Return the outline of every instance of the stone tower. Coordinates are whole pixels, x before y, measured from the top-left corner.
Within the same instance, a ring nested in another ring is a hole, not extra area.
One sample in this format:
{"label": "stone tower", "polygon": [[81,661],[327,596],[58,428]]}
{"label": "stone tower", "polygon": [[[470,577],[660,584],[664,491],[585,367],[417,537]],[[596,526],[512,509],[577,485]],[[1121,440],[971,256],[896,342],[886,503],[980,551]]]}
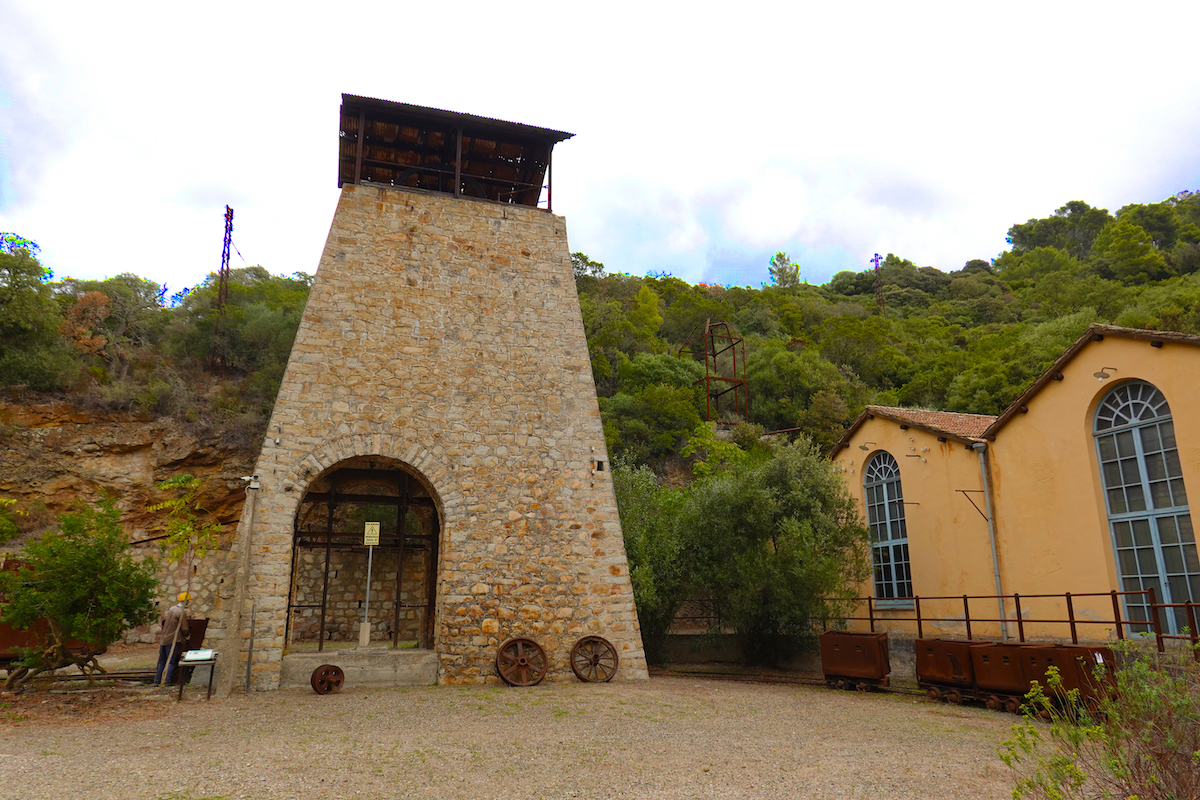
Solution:
{"label": "stone tower", "polygon": [[[220,684],[226,690],[249,674],[252,688],[267,689],[309,680],[304,664],[352,660],[396,676],[395,681],[497,682],[496,650],[514,636],[532,639],[545,651],[548,680],[572,678],[568,655],[583,636],[604,636],[620,656],[615,680],[645,678],[647,674],[563,218],[551,214],[544,186],[553,145],[571,134],[455,113],[345,95],[341,111],[339,201],[274,410],[233,552],[237,566],[214,617]],[[369,550],[362,542],[370,522],[380,531],[379,545]],[[252,664],[246,673],[252,625],[254,633]]]}

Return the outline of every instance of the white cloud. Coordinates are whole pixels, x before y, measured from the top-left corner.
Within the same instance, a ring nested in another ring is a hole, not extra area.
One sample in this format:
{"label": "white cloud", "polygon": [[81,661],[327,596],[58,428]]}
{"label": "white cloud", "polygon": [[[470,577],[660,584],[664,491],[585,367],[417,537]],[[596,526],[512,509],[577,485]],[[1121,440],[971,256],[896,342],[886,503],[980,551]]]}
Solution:
{"label": "white cloud", "polygon": [[1125,203],[1156,201],[1185,188],[1200,189],[1200,76],[1191,64],[1199,12],[1193,3],[1160,3],[1151,14],[1114,13],[1104,5],[1010,3],[999,6],[873,3],[779,8],[753,2],[731,6],[613,3],[597,8],[558,5],[509,13],[494,4],[460,2],[448,23],[446,7],[360,2],[351,18],[341,9],[279,13],[275,4],[249,3],[230,8],[15,0],[1,10],[0,107],[0,228],[35,238],[59,275],[98,276],[133,271],[178,289],[218,267],[225,203],[235,207],[235,243],[248,261],[282,273],[315,269],[336,200],[336,109],[343,91],[575,131],[578,137],[559,146],[555,160],[555,211],[567,215],[572,245],[620,271],[668,270],[688,279],[740,284],[766,281],[766,261],[776,249],[791,252],[810,281],[823,281],[838,269],[865,269],[873,252],[891,252],[946,270],[1001,251],[1008,226],[1078,198],[1115,210]]}

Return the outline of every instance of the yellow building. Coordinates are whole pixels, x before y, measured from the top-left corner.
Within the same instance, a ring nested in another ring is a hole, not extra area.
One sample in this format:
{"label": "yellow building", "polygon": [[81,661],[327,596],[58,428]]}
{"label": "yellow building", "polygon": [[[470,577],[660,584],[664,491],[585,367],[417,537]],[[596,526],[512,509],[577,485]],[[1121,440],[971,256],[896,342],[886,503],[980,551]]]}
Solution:
{"label": "yellow building", "polygon": [[[1150,589],[1158,603],[1200,602],[1200,567],[1187,498],[1200,496],[1200,336],[1094,325],[999,417],[869,406],[830,453],[859,503],[872,535],[872,579],[863,587],[878,629],[915,635],[917,612],[924,619],[923,634],[964,634],[968,616],[975,636],[1071,638],[1070,616],[1080,640],[1115,637],[1115,620],[1148,621]],[[1163,632],[1176,633],[1189,626],[1188,608],[1174,606],[1160,611]],[[1150,626],[1129,624],[1123,632],[1150,630]]]}

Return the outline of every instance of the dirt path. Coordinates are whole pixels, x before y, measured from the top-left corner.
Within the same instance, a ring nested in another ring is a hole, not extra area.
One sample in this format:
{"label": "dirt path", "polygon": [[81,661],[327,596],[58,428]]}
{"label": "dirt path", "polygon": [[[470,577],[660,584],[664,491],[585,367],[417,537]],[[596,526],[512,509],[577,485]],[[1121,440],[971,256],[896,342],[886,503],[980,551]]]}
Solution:
{"label": "dirt path", "polygon": [[994,751],[1017,718],[983,710],[931,704],[913,697],[657,677],[646,684],[555,684],[523,689],[492,687],[434,687],[348,690],[328,697],[298,690],[238,695],[206,703],[195,688],[181,705],[159,690],[83,703],[81,712],[38,715],[36,706],[9,698],[0,702],[0,797],[25,799],[66,797],[192,800],[203,798],[610,798],[1008,798],[1008,778]]}

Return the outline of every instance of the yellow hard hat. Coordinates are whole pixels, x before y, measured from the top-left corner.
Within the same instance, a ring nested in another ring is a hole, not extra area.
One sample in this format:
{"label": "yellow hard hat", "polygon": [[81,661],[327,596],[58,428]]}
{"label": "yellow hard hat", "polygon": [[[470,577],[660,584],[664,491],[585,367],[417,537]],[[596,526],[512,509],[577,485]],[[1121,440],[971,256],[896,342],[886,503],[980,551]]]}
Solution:
{"label": "yellow hard hat", "polygon": [[191,593],[184,592],[179,594],[177,599],[180,603],[192,599]]}

